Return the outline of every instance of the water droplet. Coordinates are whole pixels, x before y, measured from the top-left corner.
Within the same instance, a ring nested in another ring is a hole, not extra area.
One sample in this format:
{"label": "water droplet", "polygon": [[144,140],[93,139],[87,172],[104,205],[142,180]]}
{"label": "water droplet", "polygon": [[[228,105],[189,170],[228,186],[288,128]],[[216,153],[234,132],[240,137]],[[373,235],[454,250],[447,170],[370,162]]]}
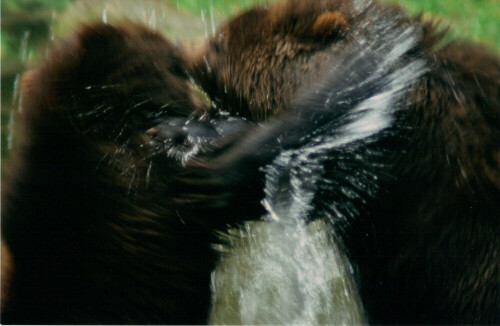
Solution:
{"label": "water droplet", "polygon": [[14,118],[15,112],[13,108],[11,108],[10,113],[9,121],[8,124],[8,128],[9,132],[7,140],[8,146],[8,150],[11,150],[12,148],[14,137],[14,126],[15,122]]}
{"label": "water droplet", "polygon": [[22,62],[26,62],[27,56],[27,48],[30,35],[30,31],[25,31],[23,34],[21,41],[19,52],[19,58]]}
{"label": "water droplet", "polygon": [[102,14],[102,22],[106,24],[108,23],[108,18],[107,14],[108,10],[108,3],[106,3],[103,9]]}

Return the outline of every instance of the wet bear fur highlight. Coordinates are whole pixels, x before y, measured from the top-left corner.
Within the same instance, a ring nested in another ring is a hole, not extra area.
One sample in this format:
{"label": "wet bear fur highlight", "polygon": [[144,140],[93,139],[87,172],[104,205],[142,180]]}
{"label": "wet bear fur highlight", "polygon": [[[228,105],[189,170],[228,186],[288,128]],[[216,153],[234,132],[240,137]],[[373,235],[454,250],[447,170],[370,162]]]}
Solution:
{"label": "wet bear fur highlight", "polygon": [[[377,30],[380,21],[392,21],[394,25],[414,29],[420,34],[418,44],[404,56],[424,60],[429,70],[413,83],[404,108],[398,111],[389,132],[394,135],[380,142],[376,147],[384,156],[382,162],[391,167],[386,176],[380,175],[378,195],[365,204],[359,204],[359,214],[347,221],[331,221],[331,226],[340,235],[347,254],[357,271],[357,281],[369,321],[376,323],[498,323],[500,319],[500,265],[498,259],[500,244],[500,79],[500,59],[482,45],[458,41],[442,45],[443,32],[437,31],[435,24],[420,17],[410,18],[397,6],[373,2],[328,0],[324,1],[296,1],[292,0],[250,10],[221,26],[201,54],[191,57],[192,73],[214,101],[234,113],[256,121],[283,114],[298,95],[309,90],[331,65],[361,39],[368,44],[379,37]],[[334,198],[319,197],[318,202],[333,202]]]}

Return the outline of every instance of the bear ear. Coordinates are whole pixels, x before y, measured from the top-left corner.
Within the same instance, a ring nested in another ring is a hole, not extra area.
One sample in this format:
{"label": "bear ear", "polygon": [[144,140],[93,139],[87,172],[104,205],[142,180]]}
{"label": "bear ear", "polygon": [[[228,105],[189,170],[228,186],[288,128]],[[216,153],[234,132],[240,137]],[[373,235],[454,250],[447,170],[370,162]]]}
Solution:
{"label": "bear ear", "polygon": [[269,8],[267,16],[270,22],[271,29],[274,33],[294,36],[302,42],[318,42],[322,43],[331,41],[335,41],[342,38],[348,33],[350,21],[350,9],[348,6],[325,7],[322,2],[317,1],[289,0],[289,1],[276,4]]}
{"label": "bear ear", "polygon": [[337,11],[328,11],[321,14],[314,19],[310,27],[307,32],[308,36],[315,39],[324,39],[337,38],[341,37],[347,33],[349,23],[347,17],[343,14]]}

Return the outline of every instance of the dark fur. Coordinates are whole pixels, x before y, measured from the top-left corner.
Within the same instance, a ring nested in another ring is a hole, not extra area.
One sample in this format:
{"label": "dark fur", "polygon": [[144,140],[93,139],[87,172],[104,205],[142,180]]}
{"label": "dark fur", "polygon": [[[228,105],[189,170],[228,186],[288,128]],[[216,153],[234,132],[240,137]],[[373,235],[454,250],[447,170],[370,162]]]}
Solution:
{"label": "dark fur", "polygon": [[[360,38],[372,41],[380,36],[372,31],[379,21],[393,21],[395,25],[412,26],[421,34],[419,43],[405,56],[425,60],[429,69],[413,86],[404,110],[400,110],[387,138],[380,140],[376,147],[383,156],[382,163],[390,166],[387,179],[382,175],[378,183],[380,189],[376,197],[363,204],[358,202],[359,213],[347,221],[333,217],[333,226],[342,237],[348,255],[357,267],[361,295],[371,323],[500,323],[500,265],[498,256],[500,246],[500,59],[478,44],[452,43],[440,48],[437,44],[441,38],[430,22],[409,18],[397,7],[373,3],[358,13],[350,1],[301,1],[297,0],[250,10],[222,26],[199,57],[193,59],[193,73],[210,96],[233,112],[257,120],[285,111],[295,97],[311,87],[318,78]],[[306,37],[321,15],[332,11],[340,23],[331,25],[335,30],[313,37]],[[320,205],[337,199],[328,192],[316,202]],[[346,173],[354,173],[356,169],[354,164]],[[333,161],[329,167],[336,169]]]}
{"label": "dark fur", "polygon": [[[203,196],[204,185],[199,185],[193,193],[192,186],[180,180],[182,174],[192,175],[175,154],[167,155],[169,149],[180,155],[194,146],[180,130],[161,138],[162,123],[177,119],[186,123],[204,111],[193,103],[187,84],[184,65],[177,49],[158,34],[138,25],[127,23],[118,27],[100,24],[85,27],[61,43],[40,68],[26,76],[24,81],[25,141],[4,192],[2,216],[2,236],[13,257],[13,273],[9,283],[8,299],[2,308],[2,323],[140,323],[205,323],[210,299],[210,276],[217,257],[211,246],[218,241],[215,232],[226,228],[227,216],[237,215],[219,203],[230,196],[227,190],[212,183],[209,177],[205,178],[211,191]],[[215,137],[208,127],[191,128],[191,134]],[[211,199],[216,193],[219,201]]]}

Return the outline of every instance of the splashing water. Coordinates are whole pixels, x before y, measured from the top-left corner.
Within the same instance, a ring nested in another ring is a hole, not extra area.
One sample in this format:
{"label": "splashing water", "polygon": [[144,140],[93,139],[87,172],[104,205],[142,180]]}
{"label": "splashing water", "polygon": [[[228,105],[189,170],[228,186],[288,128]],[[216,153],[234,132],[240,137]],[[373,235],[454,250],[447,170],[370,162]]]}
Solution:
{"label": "splashing water", "polygon": [[20,74],[16,74],[16,76],[13,85],[13,91],[12,102],[13,104],[16,103],[19,93],[19,86]]}
{"label": "splashing water", "polygon": [[108,23],[108,3],[105,3],[104,7],[102,11],[102,22],[106,24]]}
{"label": "splashing water", "polygon": [[13,143],[14,139],[14,134],[15,120],[14,116],[15,112],[13,108],[11,108],[10,113],[10,115],[8,125],[9,134],[8,135],[7,142],[8,146],[8,150],[11,150],[12,148]]}
{"label": "splashing water", "polygon": [[152,28],[155,29],[157,24],[156,11],[153,9],[151,9],[148,21],[148,25]]}
{"label": "splashing water", "polygon": [[[237,242],[233,242],[234,248],[230,249],[230,254],[212,275],[212,287],[214,291],[213,303],[210,324],[292,324],[296,325],[313,324],[360,324],[364,322],[356,297],[352,295],[352,286],[339,267],[344,265],[337,258],[341,256],[336,248],[330,245],[325,224],[319,220],[306,226],[305,224],[284,226],[277,223],[267,223],[263,222],[246,225],[246,229],[239,231]],[[238,266],[238,273],[234,269],[234,265]]]}
{"label": "splashing water", "polygon": [[30,30],[29,32],[28,30],[24,32],[21,41],[19,51],[19,58],[22,62],[26,62],[28,57],[28,53],[27,48],[28,50],[28,44],[30,36]]}
{"label": "splashing water", "polygon": [[210,10],[209,8],[210,18],[211,34],[212,36],[215,35],[216,30],[215,23],[214,15],[213,0],[210,0]]}
{"label": "splashing water", "polygon": [[[22,113],[23,107],[23,96],[20,90],[20,74],[16,74],[13,84],[13,92],[11,104],[12,106],[9,111],[9,119],[7,127],[8,128],[7,141],[7,149],[10,150],[13,148],[15,142],[16,136],[16,114]],[[28,47],[31,35],[29,30],[25,30],[21,38],[18,55],[19,60],[23,63],[27,63],[31,58],[32,52],[28,51]],[[17,111],[13,109],[17,106]]]}
{"label": "splashing water", "polygon": [[56,11],[54,10],[53,9],[51,16],[51,20],[49,28],[49,37],[50,41],[54,41],[55,39],[55,27],[54,29],[55,22],[57,15]]}
{"label": "splashing water", "polygon": [[205,32],[205,38],[208,39],[209,37],[209,29],[207,23],[205,10],[201,10],[201,20],[203,24]]}

